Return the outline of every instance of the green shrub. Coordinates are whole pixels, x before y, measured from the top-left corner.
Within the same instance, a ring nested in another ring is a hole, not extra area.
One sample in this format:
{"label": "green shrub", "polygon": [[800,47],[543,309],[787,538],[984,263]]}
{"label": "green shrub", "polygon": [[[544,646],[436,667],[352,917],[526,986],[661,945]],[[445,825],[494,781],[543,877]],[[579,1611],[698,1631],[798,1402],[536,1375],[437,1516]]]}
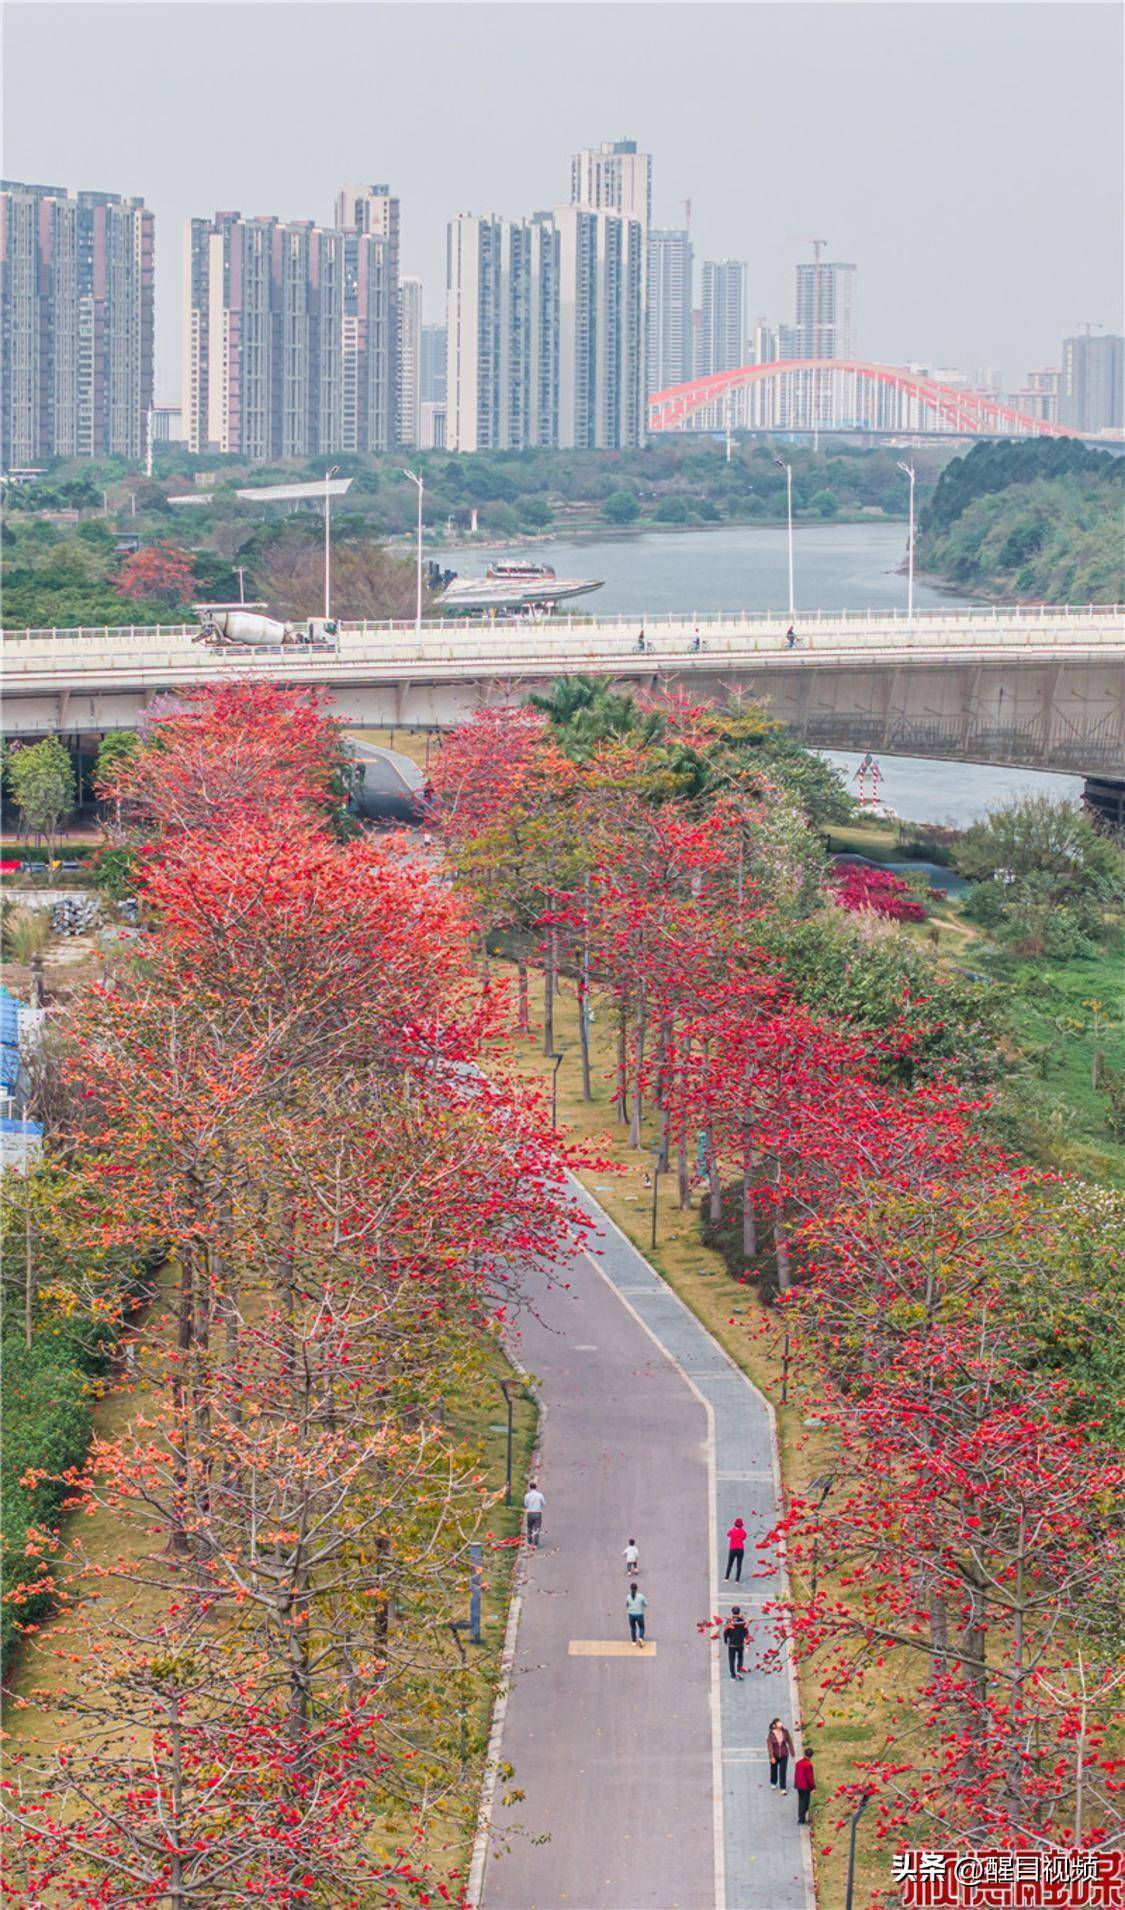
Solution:
{"label": "green shrub", "polygon": [[[51,1606],[50,1589],[19,1590],[36,1584],[46,1569],[24,1556],[30,1530],[55,1527],[67,1489],[60,1476],[83,1461],[91,1435],[90,1378],[104,1363],[104,1347],[88,1317],[77,1317],[37,1331],[29,1349],[21,1337],[9,1333],[3,1341],[4,1386],[2,1407],[3,1497],[0,1515],[0,1585],[4,1598],[0,1611],[0,1664],[6,1664],[21,1626],[40,1622]],[[29,1484],[21,1483],[31,1471],[48,1475]]]}

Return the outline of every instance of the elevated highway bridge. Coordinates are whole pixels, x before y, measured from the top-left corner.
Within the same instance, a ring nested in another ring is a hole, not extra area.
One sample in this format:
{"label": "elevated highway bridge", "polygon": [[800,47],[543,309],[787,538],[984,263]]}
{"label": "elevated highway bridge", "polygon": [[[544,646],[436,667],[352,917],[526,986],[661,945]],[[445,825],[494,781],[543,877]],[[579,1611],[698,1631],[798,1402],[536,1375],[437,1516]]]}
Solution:
{"label": "elevated highway bridge", "polygon": [[701,618],[661,617],[644,620],[645,650],[636,647],[642,618],[509,620],[485,623],[343,624],[335,650],[235,651],[211,650],[196,641],[196,626],[8,632],[6,641],[4,730],[11,739],[57,734],[78,745],[133,724],[152,701],[194,685],[241,677],[325,688],[346,725],[357,727],[441,728],[454,725],[482,705],[515,702],[562,675],[586,672],[634,694],[675,689],[714,701],[742,695],[759,699],[802,740],[813,746],[1016,766],[1125,781],[1125,624],[1121,607],[1024,606],[977,610],[939,610],[798,616],[798,647],[786,647],[787,618],[739,611]]}

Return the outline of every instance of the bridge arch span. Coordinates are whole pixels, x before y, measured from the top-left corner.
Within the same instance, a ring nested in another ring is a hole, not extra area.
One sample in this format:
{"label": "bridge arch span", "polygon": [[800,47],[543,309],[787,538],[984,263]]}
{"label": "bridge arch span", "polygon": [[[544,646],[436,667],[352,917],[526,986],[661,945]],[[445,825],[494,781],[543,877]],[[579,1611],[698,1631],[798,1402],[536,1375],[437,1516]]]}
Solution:
{"label": "bridge arch span", "polygon": [[932,431],[948,434],[1029,437],[1067,437],[1064,427],[1031,417],[999,402],[902,368],[861,361],[794,359],[740,367],[701,377],[653,394],[649,400],[649,430],[654,433],[688,429],[824,430],[847,429],[900,433]]}

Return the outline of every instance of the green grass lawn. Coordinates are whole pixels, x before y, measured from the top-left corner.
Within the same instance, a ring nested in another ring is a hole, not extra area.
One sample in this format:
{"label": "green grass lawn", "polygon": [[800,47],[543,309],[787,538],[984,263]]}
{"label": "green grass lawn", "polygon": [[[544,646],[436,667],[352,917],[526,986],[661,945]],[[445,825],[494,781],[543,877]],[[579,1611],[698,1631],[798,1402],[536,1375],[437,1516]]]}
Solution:
{"label": "green grass lawn", "polygon": [[[1012,1018],[1025,1061],[1017,1081],[1008,1085],[1008,1100],[1017,1102],[1027,1123],[1027,1149],[1037,1156],[1047,1149],[1059,1165],[1117,1186],[1125,1186],[1125,1146],[1110,1132],[1106,1094],[1094,1084],[1095,1049],[1099,1049],[1105,1066],[1125,1074],[1125,938],[1119,937],[1093,957],[1062,961],[1020,958],[978,940],[972,960],[1008,988]],[[1103,1004],[1098,1013],[1102,1025],[1095,1040],[1094,1001]]]}

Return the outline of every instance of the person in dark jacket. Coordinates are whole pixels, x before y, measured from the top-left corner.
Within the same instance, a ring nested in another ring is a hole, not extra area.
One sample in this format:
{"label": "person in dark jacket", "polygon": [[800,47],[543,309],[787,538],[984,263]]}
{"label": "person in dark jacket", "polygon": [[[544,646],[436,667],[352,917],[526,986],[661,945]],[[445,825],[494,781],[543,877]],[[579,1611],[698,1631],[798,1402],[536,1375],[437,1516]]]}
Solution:
{"label": "person in dark jacket", "polygon": [[787,1793],[787,1775],[789,1758],[795,1754],[791,1733],[778,1717],[771,1722],[767,1735],[766,1747],[770,1765],[770,1783],[783,1793]]}
{"label": "person in dark jacket", "polygon": [[749,1634],[747,1623],[741,1612],[740,1607],[736,1605],[732,1609],[731,1616],[723,1631],[723,1637],[727,1647],[729,1671],[732,1679],[741,1679],[744,1675],[744,1653]]}
{"label": "person in dark jacket", "polygon": [[801,1757],[795,1765],[794,1776],[798,1802],[798,1825],[805,1825],[809,1824],[809,1812],[812,1793],[815,1788],[815,1778],[813,1762],[813,1747],[807,1744]]}

